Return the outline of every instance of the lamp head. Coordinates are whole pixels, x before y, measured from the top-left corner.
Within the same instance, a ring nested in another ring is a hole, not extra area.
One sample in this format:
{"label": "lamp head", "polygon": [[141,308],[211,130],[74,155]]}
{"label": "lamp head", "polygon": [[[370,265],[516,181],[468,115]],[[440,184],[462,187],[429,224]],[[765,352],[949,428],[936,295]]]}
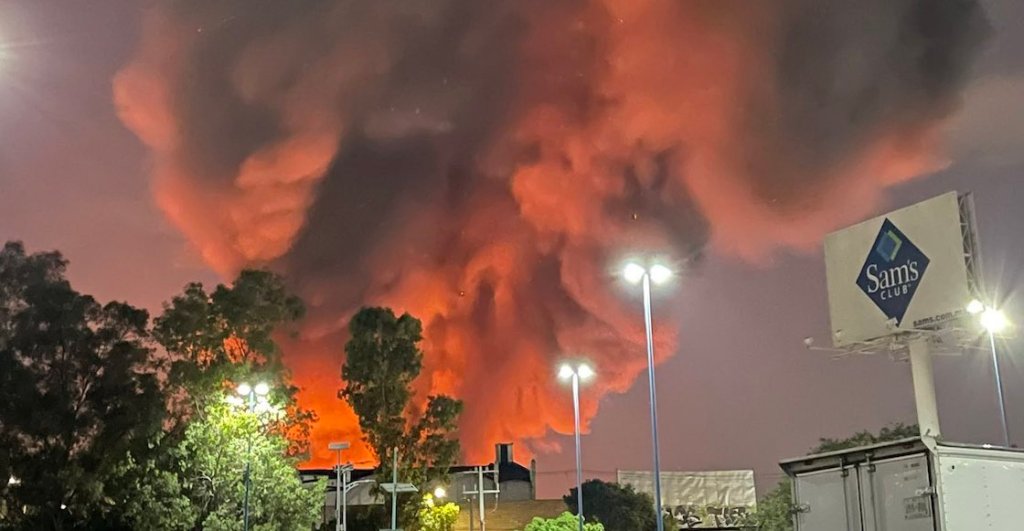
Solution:
{"label": "lamp head", "polygon": [[576,372],[580,379],[583,381],[589,380],[591,378],[595,375],[595,371],[586,363],[581,363],[577,368]]}
{"label": "lamp head", "polygon": [[994,308],[987,308],[981,313],[980,320],[983,327],[990,333],[999,333],[1009,326],[1009,322],[1004,313],[1001,311]]}
{"label": "lamp head", "polygon": [[647,272],[642,266],[634,262],[630,262],[624,267],[623,274],[624,278],[629,282],[633,284],[639,283]]}
{"label": "lamp head", "polygon": [[668,281],[673,275],[672,271],[666,266],[659,264],[655,264],[650,267],[650,272],[651,280],[656,284],[662,284]]}

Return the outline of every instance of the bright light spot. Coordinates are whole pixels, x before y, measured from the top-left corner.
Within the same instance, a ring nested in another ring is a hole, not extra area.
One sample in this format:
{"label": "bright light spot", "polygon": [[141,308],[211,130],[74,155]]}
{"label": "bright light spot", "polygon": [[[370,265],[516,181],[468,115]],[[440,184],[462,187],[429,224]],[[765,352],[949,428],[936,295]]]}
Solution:
{"label": "bright light spot", "polygon": [[672,271],[667,267],[659,264],[655,264],[650,269],[651,280],[657,284],[661,284],[672,278]]}
{"label": "bright light spot", "polygon": [[62,503],[60,506],[61,510],[66,510],[67,508],[66,504]]}
{"label": "bright light spot", "polygon": [[983,303],[979,300],[973,298],[966,307],[966,311],[971,314],[978,314],[984,311],[985,307]]}
{"label": "bright light spot", "polygon": [[439,486],[434,489],[433,493],[435,498],[445,498],[447,494],[446,490],[443,486]]}
{"label": "bright light spot", "polygon": [[225,397],[225,401],[229,404],[235,406],[244,406],[244,400],[240,397],[236,396],[232,396],[228,395],[230,396]]}
{"label": "bright light spot", "polygon": [[7,481],[8,486],[11,486],[18,485],[21,483],[19,479],[13,476],[10,476],[8,482]]}
{"label": "bright light spot", "polygon": [[571,378],[574,372],[571,366],[567,364],[562,364],[559,369],[558,378],[564,380]]}
{"label": "bright light spot", "polygon": [[1005,329],[1010,324],[1003,312],[993,308],[988,308],[981,314],[980,321],[982,326],[991,333],[998,333]]}
{"label": "bright light spot", "polygon": [[269,393],[270,389],[268,383],[262,382],[256,385],[254,389],[256,394],[261,396],[265,396]]}
{"label": "bright light spot", "polygon": [[623,273],[625,279],[629,282],[635,284],[641,280],[646,271],[643,267],[635,263],[630,263],[625,266]]}
{"label": "bright light spot", "polygon": [[594,370],[587,364],[583,363],[578,367],[577,371],[576,371],[581,380],[587,380],[594,376],[595,374]]}
{"label": "bright light spot", "polygon": [[251,386],[247,383],[242,383],[237,386],[237,393],[242,396],[248,396],[252,391]]}

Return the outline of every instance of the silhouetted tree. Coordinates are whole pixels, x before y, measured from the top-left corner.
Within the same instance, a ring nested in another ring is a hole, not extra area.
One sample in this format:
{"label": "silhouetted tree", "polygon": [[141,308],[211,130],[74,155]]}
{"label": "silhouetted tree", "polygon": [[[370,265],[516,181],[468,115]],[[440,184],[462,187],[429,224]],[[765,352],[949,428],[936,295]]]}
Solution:
{"label": "silhouetted tree", "polygon": [[[593,479],[584,482],[582,486],[584,495],[584,514],[587,520],[600,522],[607,531],[648,531],[656,529],[652,497],[648,494],[636,491],[632,486],[619,484]],[[570,510],[574,513],[578,513],[577,489],[573,487],[563,499]]]}
{"label": "silhouetted tree", "polygon": [[[362,308],[349,322],[350,340],[345,344],[346,359],[341,371],[345,386],[339,394],[350,404],[358,417],[363,434],[381,462],[378,472],[385,483],[391,481],[393,451],[400,451],[399,475],[402,481],[421,485],[445,476],[459,454],[459,442],[453,435],[462,406],[461,402],[445,395],[429,396],[424,410],[416,410],[412,403],[411,385],[421,371],[423,354],[419,347],[422,331],[420,321],[407,313],[397,317],[389,308]],[[400,496],[403,523],[411,524],[415,520],[418,503],[416,496]]]}
{"label": "silhouetted tree", "polygon": [[163,422],[164,402],[156,373],[152,349],[147,345],[148,312],[117,301],[104,304],[74,290],[65,278],[66,261],[56,252],[27,254],[21,243],[7,242],[0,253],[0,479],[6,521],[24,529],[60,529],[70,527],[71,522],[88,521],[114,510],[115,481],[126,463],[147,459]]}

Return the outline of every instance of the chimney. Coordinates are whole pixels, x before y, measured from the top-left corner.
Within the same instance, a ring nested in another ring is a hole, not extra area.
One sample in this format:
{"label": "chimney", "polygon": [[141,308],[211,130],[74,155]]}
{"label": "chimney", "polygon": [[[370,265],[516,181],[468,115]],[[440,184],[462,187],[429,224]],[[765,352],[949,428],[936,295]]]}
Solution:
{"label": "chimney", "polygon": [[496,446],[496,456],[495,463],[498,467],[503,464],[509,464],[513,463],[513,452],[512,443],[498,443]]}
{"label": "chimney", "polygon": [[530,500],[536,500],[536,476],[537,472],[536,467],[536,459],[531,459],[530,466]]}

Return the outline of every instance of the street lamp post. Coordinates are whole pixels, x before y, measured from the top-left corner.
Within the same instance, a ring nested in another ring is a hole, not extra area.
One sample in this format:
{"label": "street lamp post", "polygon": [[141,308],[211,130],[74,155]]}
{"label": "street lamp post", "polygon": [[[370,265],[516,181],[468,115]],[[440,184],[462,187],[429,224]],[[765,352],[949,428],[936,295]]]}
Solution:
{"label": "street lamp post", "polygon": [[[261,382],[252,387],[247,383],[238,384],[236,391],[240,397],[247,398],[248,409],[251,414],[256,412],[258,402],[265,403],[269,388],[268,384]],[[252,441],[250,436],[247,441],[247,458],[244,477],[243,526],[244,531],[249,531],[249,502],[251,487],[251,461]]]}
{"label": "street lamp post", "polygon": [[558,377],[563,380],[571,379],[573,396],[576,463],[577,497],[577,507],[579,531],[583,531],[584,527],[583,493],[582,488],[582,470],[580,425],[579,392],[580,380],[586,381],[594,375],[594,371],[586,363],[581,363],[575,368],[568,364],[562,364],[559,370]]}
{"label": "street lamp post", "polygon": [[329,449],[337,452],[337,459],[335,489],[336,496],[335,501],[335,515],[336,531],[344,531],[347,527],[347,482],[349,470],[342,465],[342,451],[350,447],[349,441],[333,442],[329,443]]}
{"label": "street lamp post", "polygon": [[973,300],[967,307],[968,313],[979,314],[980,323],[987,333],[993,365],[1003,438],[1004,446],[1009,447],[1010,441],[1005,406],[1005,400],[997,349],[994,335],[1001,332],[1009,325],[1009,321],[1001,311],[995,308],[987,307],[979,301]]}
{"label": "street lamp post", "polygon": [[656,526],[657,531],[664,531],[664,525],[662,511],[659,447],[654,359],[651,300],[651,282],[660,284],[669,280],[672,275],[671,269],[659,264],[654,264],[647,268],[637,263],[629,263],[624,270],[624,276],[627,281],[633,284],[642,283],[647,350],[649,385],[649,397],[652,434],[655,500]]}

